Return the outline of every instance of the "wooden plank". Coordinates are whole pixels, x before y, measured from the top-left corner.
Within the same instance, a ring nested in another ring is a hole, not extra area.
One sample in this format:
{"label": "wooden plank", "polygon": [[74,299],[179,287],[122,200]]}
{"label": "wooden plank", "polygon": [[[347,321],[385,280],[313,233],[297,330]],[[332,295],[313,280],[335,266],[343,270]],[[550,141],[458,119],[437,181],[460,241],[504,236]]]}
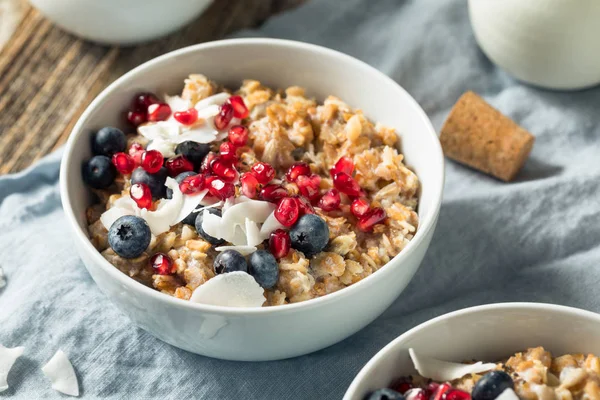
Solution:
{"label": "wooden plank", "polygon": [[22,170],[36,160],[64,143],[78,117],[89,103],[99,92],[116,78],[132,68],[160,54],[193,44],[220,38],[236,30],[253,27],[261,23],[273,14],[298,5],[305,0],[216,0],[207,11],[195,21],[178,32],[147,44],[123,48],[98,45],[78,39],[54,26],[34,9],[25,5],[22,13],[23,19],[0,53],[0,150],[0,174]]}

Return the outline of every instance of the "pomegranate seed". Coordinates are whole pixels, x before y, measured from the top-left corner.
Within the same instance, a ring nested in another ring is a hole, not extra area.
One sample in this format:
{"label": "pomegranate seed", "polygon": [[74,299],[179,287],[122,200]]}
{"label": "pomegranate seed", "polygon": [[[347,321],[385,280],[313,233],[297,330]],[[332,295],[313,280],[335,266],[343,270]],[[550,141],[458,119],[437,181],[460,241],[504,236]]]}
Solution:
{"label": "pomegranate seed", "polygon": [[162,155],[159,151],[155,150],[150,150],[144,152],[141,157],[141,165],[143,169],[150,173],[155,173],[159,171],[163,164],[164,159]]}
{"label": "pomegranate seed", "polygon": [[271,184],[264,186],[260,192],[260,199],[271,202],[276,203],[280,200],[288,195],[287,190],[281,186],[277,185]]}
{"label": "pomegranate seed", "polygon": [[448,391],[444,397],[445,400],[470,400],[471,398],[470,394],[464,391],[456,389],[455,389]]}
{"label": "pomegranate seed", "polygon": [[289,182],[295,182],[298,177],[303,175],[307,176],[311,174],[311,172],[310,167],[305,163],[303,162],[299,162],[294,164],[287,170],[286,177]]}
{"label": "pomegranate seed", "polygon": [[248,117],[249,113],[249,111],[243,100],[241,96],[237,95],[236,95],[229,97],[228,102],[233,108],[233,115],[237,118],[243,119],[244,118]]}
{"label": "pomegranate seed", "polygon": [[301,175],[297,177],[296,182],[301,194],[308,198],[310,201],[315,200],[319,195],[319,188],[321,180],[320,176],[316,174],[313,174],[309,176]]}
{"label": "pomegranate seed", "polygon": [[285,257],[288,254],[291,247],[291,240],[288,233],[282,229],[278,229],[270,234],[269,243],[269,248],[274,257],[278,259]]}
{"label": "pomegranate seed", "polygon": [[220,155],[223,159],[232,160],[236,160],[236,155],[237,149],[235,145],[233,143],[229,142],[223,142],[220,146],[219,151]]}
{"label": "pomegranate seed", "polygon": [[206,179],[206,185],[211,195],[216,197],[221,200],[226,200],[226,199],[235,195],[235,188],[233,184],[225,181],[218,177],[212,176],[207,178]]}
{"label": "pomegranate seed", "polygon": [[405,378],[401,378],[394,382],[391,386],[391,388],[396,391],[402,394],[404,394],[409,390],[413,388],[413,384]]}
{"label": "pomegranate seed", "polygon": [[211,163],[210,167],[214,174],[221,178],[226,182],[234,182],[237,176],[237,172],[235,168],[226,160],[221,159],[220,157],[216,157]]}
{"label": "pomegranate seed", "polygon": [[142,183],[139,183],[131,185],[130,190],[130,196],[136,203],[139,208],[142,209],[144,208],[150,210],[152,206],[152,194],[150,189],[148,185]]}
{"label": "pomegranate seed", "polygon": [[202,162],[200,170],[203,172],[210,172],[210,166],[212,162],[218,156],[213,152],[209,152]]}
{"label": "pomegranate seed", "polygon": [[275,170],[270,164],[262,162],[256,162],[251,168],[251,172],[257,179],[261,184],[266,184],[270,182],[275,176]]}
{"label": "pomegranate seed", "polygon": [[300,215],[311,214],[315,214],[315,211],[312,205],[308,199],[303,196],[297,196],[296,198],[298,202],[300,211]]}
{"label": "pomegranate seed", "polygon": [[192,162],[188,160],[184,155],[178,155],[170,159],[165,162],[165,167],[167,168],[169,176],[174,177],[178,175],[183,172],[190,171],[194,171],[194,166]]}
{"label": "pomegranate seed", "polygon": [[354,164],[351,158],[346,156],[344,156],[339,159],[334,166],[330,171],[332,178],[336,173],[341,172],[343,172],[351,176],[353,172],[354,168]]}
{"label": "pomegranate seed", "polygon": [[147,119],[152,122],[161,121],[168,119],[171,114],[171,109],[169,105],[165,103],[161,103],[157,104],[153,104],[148,107],[148,112]]}
{"label": "pomegranate seed", "polygon": [[179,122],[184,125],[191,125],[197,121],[198,119],[198,113],[196,109],[194,108],[187,109],[189,110],[175,112],[173,115],[175,119]]}
{"label": "pomegranate seed", "polygon": [[332,211],[338,209],[340,205],[341,201],[340,195],[338,189],[331,189],[324,194],[321,198],[318,203],[319,207],[325,211]]}
{"label": "pomegranate seed", "polygon": [[362,190],[354,178],[344,172],[339,172],[334,175],[333,180],[334,186],[341,192],[353,197],[360,197],[363,192]]}
{"label": "pomegranate seed", "polygon": [[439,383],[435,382],[430,382],[427,387],[427,390],[431,393],[435,393],[438,389],[440,385]]}
{"label": "pomegranate seed", "polygon": [[445,394],[452,389],[451,385],[447,383],[444,383],[440,385],[439,386],[429,399],[433,400],[445,400]]}
{"label": "pomegranate seed", "polygon": [[230,142],[237,146],[242,146],[246,145],[247,141],[248,141],[249,131],[247,127],[240,125],[236,125],[231,127],[229,131],[228,137]]}
{"label": "pomegranate seed", "polygon": [[366,232],[371,232],[376,224],[382,223],[385,219],[386,215],[385,211],[381,208],[374,208],[369,211],[362,217],[358,221],[357,225],[360,230]]}
{"label": "pomegranate seed", "polygon": [[155,269],[158,274],[163,275],[171,275],[174,271],[174,265],[171,259],[167,254],[161,253],[156,253],[150,260],[151,266]]}
{"label": "pomegranate seed", "polygon": [[132,173],[136,166],[134,161],[132,157],[127,154],[123,152],[118,152],[120,153],[115,153],[112,157],[112,162],[115,166],[118,171],[122,174],[127,175]]}
{"label": "pomegranate seed", "polygon": [[299,207],[298,203],[295,198],[290,197],[286,197],[281,200],[277,208],[274,213],[277,220],[283,225],[287,227],[291,227],[297,220],[299,216]]}
{"label": "pomegranate seed", "polygon": [[130,147],[128,151],[128,153],[132,158],[134,162],[136,167],[141,165],[141,159],[143,154],[145,150],[144,150],[143,146],[138,143],[133,143]]}
{"label": "pomegranate seed", "polygon": [[358,218],[360,218],[366,214],[370,209],[370,204],[368,200],[364,198],[358,198],[354,200],[353,201],[351,205],[351,211],[354,216]]}
{"label": "pomegranate seed", "polygon": [[430,400],[430,392],[427,390],[420,388],[413,388],[404,393],[404,397],[407,399],[414,400]]}
{"label": "pomegranate seed", "polygon": [[215,127],[219,130],[224,130],[230,122],[233,117],[234,110],[231,104],[225,103],[221,105],[219,113],[214,117],[214,121]]}
{"label": "pomegranate seed", "polygon": [[145,111],[128,111],[127,115],[127,119],[132,125],[136,127],[147,121],[147,116]]}
{"label": "pomegranate seed", "polygon": [[135,96],[132,102],[132,109],[135,111],[141,111],[145,113],[147,112],[149,106],[155,104],[159,103],[160,101],[157,96],[149,92],[144,93],[140,93]]}
{"label": "pomegranate seed", "polygon": [[240,177],[241,187],[242,193],[247,197],[252,199],[256,199],[258,195],[260,187],[260,184],[256,177],[250,173],[245,173]]}
{"label": "pomegranate seed", "polygon": [[202,174],[195,175],[189,176],[183,179],[179,186],[182,193],[188,195],[197,193],[205,189],[205,176]]}

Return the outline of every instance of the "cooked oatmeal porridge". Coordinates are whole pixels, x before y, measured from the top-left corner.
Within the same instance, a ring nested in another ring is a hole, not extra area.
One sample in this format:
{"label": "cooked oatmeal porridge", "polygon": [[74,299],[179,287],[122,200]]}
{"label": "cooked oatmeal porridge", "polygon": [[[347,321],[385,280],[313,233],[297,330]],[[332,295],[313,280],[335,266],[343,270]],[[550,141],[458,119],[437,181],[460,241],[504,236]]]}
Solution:
{"label": "cooked oatmeal porridge", "polygon": [[371,121],[338,98],[330,96],[320,103],[305,95],[304,89],[294,86],[281,91],[269,88],[254,80],[245,80],[240,88],[232,92],[201,75],[189,75],[180,96],[167,96],[162,100],[150,92],[136,95],[128,114],[129,123],[136,127],[126,134],[116,128],[104,127],[95,134],[92,146],[95,155],[83,167],[83,178],[97,195],[98,201],[86,210],[90,237],[93,244],[110,263],[133,279],[171,296],[194,301],[193,292],[217,276],[235,272],[249,273],[263,290],[262,304],[268,306],[299,302],[338,291],[372,274],[398,254],[413,237],[418,225],[417,212],[419,181],[416,175],[404,165],[395,129]]}
{"label": "cooked oatmeal porridge", "polygon": [[[392,383],[389,389],[381,389],[371,394],[367,399],[444,400],[454,400],[471,399],[475,400],[512,399],[537,400],[600,400],[600,357],[590,354],[569,354],[554,356],[542,347],[527,349],[497,363],[468,363],[468,371],[464,369],[467,364],[446,363],[440,368],[439,361],[416,355],[411,348],[411,357],[420,375],[407,376],[401,377]],[[447,379],[439,379],[442,375]]]}

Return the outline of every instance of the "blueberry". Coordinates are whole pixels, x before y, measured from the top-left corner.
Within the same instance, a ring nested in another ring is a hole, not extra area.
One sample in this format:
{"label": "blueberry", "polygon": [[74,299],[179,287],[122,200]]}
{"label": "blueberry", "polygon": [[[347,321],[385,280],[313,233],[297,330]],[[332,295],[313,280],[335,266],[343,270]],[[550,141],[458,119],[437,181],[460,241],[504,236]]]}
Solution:
{"label": "blueberry", "polygon": [[177,145],[175,152],[178,156],[180,154],[184,156],[193,163],[196,170],[199,170],[203,160],[210,151],[210,146],[207,144],[190,141],[186,141]]}
{"label": "blueberry", "polygon": [[125,151],[127,143],[125,134],[119,129],[112,127],[104,127],[97,132],[93,137],[92,148],[95,154],[111,157],[114,153]]}
{"label": "blueberry", "polygon": [[145,251],[149,244],[151,239],[151,232],[149,227],[145,220],[139,217],[127,215],[129,216],[123,216],[116,220],[110,227],[108,235],[108,241],[111,248],[120,256],[124,258],[134,258],[138,257]]}
{"label": "blueberry", "polygon": [[328,243],[329,239],[329,231],[327,223],[321,218],[314,214],[304,214],[291,229],[289,233],[292,247],[293,248],[302,252],[308,257],[310,257],[322,251]]}
{"label": "blueberry", "polygon": [[138,166],[133,172],[131,176],[131,183],[134,184],[138,183],[142,183],[146,184],[150,188],[153,198],[156,199],[164,198],[166,195],[166,191],[165,182],[168,175],[168,171],[165,167],[161,167],[161,168],[158,172],[153,174],[149,173],[142,168]]}
{"label": "blueberry", "polygon": [[260,286],[267,289],[273,287],[277,282],[279,275],[279,266],[274,256],[269,252],[265,250],[258,250],[250,255],[249,260],[249,267],[248,265],[249,272],[255,279]]}
{"label": "blueberry", "polygon": [[492,400],[496,398],[507,389],[514,389],[514,383],[509,374],[503,371],[493,371],[486,374],[480,379],[476,383],[472,391],[472,400]]}
{"label": "blueberry", "polygon": [[246,260],[242,254],[234,250],[227,250],[218,254],[213,263],[213,267],[216,274],[228,273],[231,272],[240,271],[247,272],[248,268]]}
{"label": "blueberry", "polygon": [[116,168],[108,157],[99,155],[93,157],[83,165],[82,173],[84,181],[93,188],[100,189],[104,189],[110,186],[114,181],[117,174]]}
{"label": "blueberry", "polygon": [[394,390],[388,388],[384,388],[375,391],[365,398],[365,400],[405,400],[405,397],[400,393]]}
{"label": "blueberry", "polygon": [[203,217],[204,210],[208,210],[209,213],[214,214],[220,217],[222,215],[221,210],[214,208],[207,208],[200,211],[197,216],[194,224],[198,234],[205,240],[211,244],[215,246],[224,245],[222,244],[226,243],[224,239],[215,238],[209,235],[204,231],[202,227]]}
{"label": "blueberry", "polygon": [[[197,173],[193,171],[185,171],[176,176],[175,179],[177,183],[181,183],[185,177],[196,175]],[[170,188],[166,188],[166,198],[171,200],[172,196],[172,191]],[[194,223],[190,224],[193,225],[193,224]]]}

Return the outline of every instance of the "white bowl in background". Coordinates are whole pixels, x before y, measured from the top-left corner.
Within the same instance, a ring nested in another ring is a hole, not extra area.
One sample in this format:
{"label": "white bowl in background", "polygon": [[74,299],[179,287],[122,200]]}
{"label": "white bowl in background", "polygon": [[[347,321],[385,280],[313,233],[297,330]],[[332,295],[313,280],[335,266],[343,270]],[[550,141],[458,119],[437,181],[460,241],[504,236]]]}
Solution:
{"label": "white bowl in background", "polygon": [[[367,325],[384,311],[401,293],[416,271],[428,247],[437,221],[442,195],[444,176],[444,161],[438,138],[427,116],[411,96],[395,82],[372,67],[347,55],[322,47],[291,41],[268,39],[234,39],[196,45],[163,55],[136,68],[113,83],[98,96],[85,111],[75,126],[67,143],[60,173],[61,198],[68,223],[73,232],[75,246],[89,272],[100,288],[133,322],[166,342],[185,350],[212,357],[234,360],[271,360],[297,356],[321,349],[344,339]],[[86,228],[85,209],[91,202],[91,197],[82,180],[81,165],[91,157],[90,142],[92,133],[105,125],[122,126],[121,113],[129,104],[135,93],[145,90],[161,93],[180,93],[185,78],[191,73],[202,73],[220,83],[236,88],[243,79],[253,78],[273,87],[301,86],[307,88],[307,94],[321,100],[330,94],[338,96],[352,106],[361,109],[370,118],[396,128],[401,138],[406,164],[415,170],[422,183],[419,208],[420,222],[416,235],[403,251],[379,271],[350,287],[320,298],[294,304],[264,308],[240,309],[198,304],[171,297],[141,284],[122,273],[101,256],[89,241]]]}
{"label": "white bowl in background", "polygon": [[521,81],[546,88],[564,90],[586,88],[600,83],[600,1],[596,0],[526,0],[469,0],[469,14],[475,37],[484,53],[495,63]]}
{"label": "white bowl in background", "polygon": [[207,8],[213,0],[61,0],[30,0],[31,4],[36,8],[46,17],[65,30],[82,38],[105,44],[115,44],[128,45],[150,40],[166,35],[189,23]]}
{"label": "white bowl in background", "polygon": [[499,303],[468,308],[443,315],[421,324],[403,334],[379,351],[362,369],[354,379],[342,400],[362,400],[373,391],[387,386],[396,378],[416,373],[408,353],[408,348],[413,348],[419,353],[441,360],[459,362],[469,359],[492,362],[505,358],[529,347],[543,346],[555,355],[561,355],[569,353],[592,353],[600,356],[600,315],[592,312],[570,307],[538,303]]}

